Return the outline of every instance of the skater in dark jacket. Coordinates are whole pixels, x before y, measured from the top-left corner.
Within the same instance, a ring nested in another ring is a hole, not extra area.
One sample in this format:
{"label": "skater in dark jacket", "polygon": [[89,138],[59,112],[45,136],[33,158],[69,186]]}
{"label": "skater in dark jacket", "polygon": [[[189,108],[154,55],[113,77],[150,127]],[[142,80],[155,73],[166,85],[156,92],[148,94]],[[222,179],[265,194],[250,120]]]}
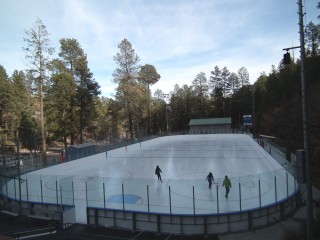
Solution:
{"label": "skater in dark jacket", "polygon": [[155,174],[157,175],[159,181],[160,179],[161,183],[162,181],[161,175],[162,171],[158,165],[157,166],[155,170]]}
{"label": "skater in dark jacket", "polygon": [[207,180],[209,184],[209,188],[213,187],[212,186],[213,181],[214,183],[214,178],[212,173],[210,172],[206,178],[206,180]]}

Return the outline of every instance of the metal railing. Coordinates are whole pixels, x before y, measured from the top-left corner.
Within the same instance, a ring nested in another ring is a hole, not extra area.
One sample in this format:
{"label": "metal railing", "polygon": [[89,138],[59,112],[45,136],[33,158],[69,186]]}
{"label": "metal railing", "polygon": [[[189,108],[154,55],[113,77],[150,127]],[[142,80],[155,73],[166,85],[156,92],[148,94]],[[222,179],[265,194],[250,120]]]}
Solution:
{"label": "metal railing", "polygon": [[[194,214],[221,213],[243,211],[262,207],[280,202],[294,195],[298,190],[298,185],[293,174],[295,166],[294,164],[288,164],[285,169],[253,175],[235,177],[231,177],[232,186],[227,202],[225,195],[225,189],[222,185],[223,179],[216,178],[212,189],[208,189],[208,184],[205,179],[176,179],[168,180],[163,183],[153,179],[137,179],[133,178],[128,181],[124,178],[108,178],[94,177],[86,179],[78,179],[75,181],[73,176],[68,177],[56,175],[41,175],[30,173],[22,175],[20,179],[20,185],[18,178],[1,177],[2,194],[7,198],[29,202],[46,203],[69,205],[75,205],[75,199],[83,199],[88,207],[121,209],[124,210],[136,210],[146,212],[156,212],[172,214]],[[19,188],[21,188],[21,198]]]}

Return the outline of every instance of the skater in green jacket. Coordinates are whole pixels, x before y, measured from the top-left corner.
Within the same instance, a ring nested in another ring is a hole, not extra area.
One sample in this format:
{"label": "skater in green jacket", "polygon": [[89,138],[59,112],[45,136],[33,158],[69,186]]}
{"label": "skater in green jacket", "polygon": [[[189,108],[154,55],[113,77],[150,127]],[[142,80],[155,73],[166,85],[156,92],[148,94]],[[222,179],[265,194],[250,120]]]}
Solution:
{"label": "skater in green jacket", "polygon": [[226,192],[225,197],[228,198],[228,196],[231,186],[231,182],[227,175],[226,175],[224,180],[223,183],[224,188],[225,186]]}

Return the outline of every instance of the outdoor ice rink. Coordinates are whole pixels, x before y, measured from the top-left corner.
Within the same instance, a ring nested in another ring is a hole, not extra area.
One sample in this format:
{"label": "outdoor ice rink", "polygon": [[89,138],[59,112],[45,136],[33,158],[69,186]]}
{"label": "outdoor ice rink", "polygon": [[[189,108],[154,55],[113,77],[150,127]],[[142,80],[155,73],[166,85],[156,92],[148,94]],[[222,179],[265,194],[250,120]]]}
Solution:
{"label": "outdoor ice rink", "polygon": [[[166,214],[220,214],[247,210],[269,205],[280,201],[294,194],[296,187],[295,179],[257,143],[247,134],[205,134],[203,135],[182,135],[161,137],[77,160],[72,161],[35,171],[21,176],[21,195],[23,200],[28,201],[75,205],[76,213],[76,223],[86,223],[86,206],[104,208],[110,208]],[[2,190],[13,198],[17,196],[15,181],[10,181]],[[226,174],[231,179],[232,185],[229,198],[225,198],[225,190],[222,186],[222,182]],[[213,188],[209,189],[206,177],[210,171],[213,173],[215,181]],[[158,164],[162,170],[163,183],[159,182],[155,174],[155,168]]]}

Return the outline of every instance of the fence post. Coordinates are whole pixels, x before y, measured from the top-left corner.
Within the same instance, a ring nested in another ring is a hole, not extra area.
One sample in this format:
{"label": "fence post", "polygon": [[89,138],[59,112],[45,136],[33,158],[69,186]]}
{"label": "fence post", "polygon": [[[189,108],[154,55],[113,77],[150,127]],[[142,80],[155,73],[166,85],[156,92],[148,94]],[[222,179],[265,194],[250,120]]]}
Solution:
{"label": "fence post", "polygon": [[147,200],[148,214],[150,212],[150,208],[149,197],[149,185],[147,185]]}
{"label": "fence post", "polygon": [[16,192],[16,179],[14,178],[13,180],[14,184],[14,189],[15,197],[15,201],[17,199]]}
{"label": "fence post", "polygon": [[170,216],[172,214],[171,203],[171,188],[169,185],[169,202],[170,212]]}
{"label": "fence post", "polygon": [[287,199],[289,195],[289,191],[288,180],[288,172],[286,172],[286,180],[287,194]]}
{"label": "fence post", "polygon": [[195,214],[195,196],[194,185],[193,187],[193,204],[194,216]]}
{"label": "fence post", "polygon": [[[60,181],[60,205],[64,204],[63,203],[62,198],[63,198],[62,194],[63,196],[62,192],[62,188],[61,183]],[[58,206],[58,201],[57,204]]]}
{"label": "fence post", "polygon": [[103,192],[104,206],[104,210],[106,208],[106,204],[105,193],[105,184],[103,181]]}
{"label": "fence post", "polygon": [[[61,181],[60,184],[60,211],[61,213],[63,209],[62,194],[62,190]],[[57,203],[57,211],[59,211],[59,206]]]}
{"label": "fence post", "polygon": [[85,182],[86,190],[86,206],[88,206],[88,194],[87,185],[87,181]]}
{"label": "fence post", "polygon": [[[8,201],[8,184],[5,184],[6,188],[6,195],[5,200],[6,198],[6,204]],[[6,176],[6,182],[8,183],[9,180]]]}
{"label": "fence post", "polygon": [[27,177],[25,181],[26,183],[26,190],[27,198],[27,202],[29,202],[29,198],[28,189],[28,181]]}
{"label": "fence post", "polygon": [[58,206],[59,197],[58,199],[58,187],[57,178],[56,180],[56,202]]}
{"label": "fence post", "polygon": [[241,196],[241,184],[239,181],[239,199],[240,209],[240,213],[242,211],[242,207]]}
{"label": "fence post", "polygon": [[123,208],[123,212],[125,209],[125,204],[124,199],[125,201],[124,196],[124,186],[122,182],[122,194]]}
{"label": "fence post", "polygon": [[72,202],[74,206],[74,185],[73,178],[71,184],[72,182]]}
{"label": "fence post", "polygon": [[41,194],[41,201],[43,204],[43,193],[42,182],[42,178],[40,178],[40,182]]}
{"label": "fence post", "polygon": [[259,204],[261,210],[261,182],[259,178]]}
{"label": "fence post", "polygon": [[276,174],[274,177],[275,191],[275,201],[277,204],[277,187]]}
{"label": "fence post", "polygon": [[297,164],[295,164],[293,165],[294,169],[294,194],[296,192],[297,186],[296,185],[298,173],[297,174],[298,169],[297,168]]}
{"label": "fence post", "polygon": [[216,191],[217,195],[216,193],[217,197],[217,212],[219,215],[219,196],[218,189],[218,185],[216,185]]}

